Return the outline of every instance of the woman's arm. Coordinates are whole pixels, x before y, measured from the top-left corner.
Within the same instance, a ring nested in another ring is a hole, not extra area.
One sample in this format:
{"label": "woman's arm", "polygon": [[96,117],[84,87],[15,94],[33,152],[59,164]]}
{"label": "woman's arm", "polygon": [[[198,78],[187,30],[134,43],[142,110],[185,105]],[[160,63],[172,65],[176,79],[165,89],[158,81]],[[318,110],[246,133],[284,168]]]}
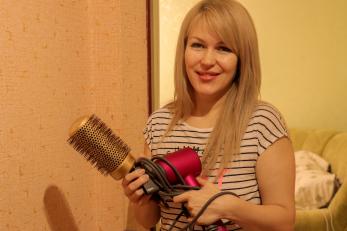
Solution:
{"label": "woman's arm", "polygon": [[[201,224],[210,224],[217,220],[222,218],[231,220],[240,225],[244,230],[253,231],[263,230],[270,231],[292,231],[294,226],[295,218],[294,188],[295,176],[295,164],[293,151],[290,142],[288,138],[281,138],[273,144],[259,157],[256,168],[257,179],[262,200],[262,205],[256,205],[233,196],[225,195],[218,198],[212,203],[198,221]],[[194,217],[206,200],[216,193],[216,188],[211,182],[206,182],[200,191],[192,191],[182,194],[174,199],[175,202],[187,202],[189,210]]]}
{"label": "woman's arm", "polygon": [[[124,191],[126,195],[130,201],[130,205],[135,213],[135,217],[139,224],[148,229],[154,227],[158,221],[160,217],[160,208],[156,201],[150,200],[150,196],[146,195],[141,187],[144,183],[148,181],[148,175],[143,173],[145,172],[140,170],[136,170],[126,175],[123,181],[123,185]],[[144,155],[143,157],[150,158],[151,154],[149,148],[147,144],[145,144]]]}
{"label": "woman's arm", "polygon": [[281,230],[285,231],[293,230],[295,221],[295,201],[294,197],[295,177],[295,164],[294,155],[291,144],[288,138],[281,138],[269,147],[259,158],[257,162],[256,171],[257,179],[261,196],[262,205],[256,205],[240,200],[232,206],[233,208],[229,215],[231,219],[247,230]]}
{"label": "woman's arm", "polygon": [[159,220],[160,216],[160,209],[158,205],[155,201],[151,200],[148,200],[147,203],[140,205],[134,203],[130,203],[135,212],[135,217],[138,223],[144,227],[145,228],[149,229],[155,227],[155,226]]}

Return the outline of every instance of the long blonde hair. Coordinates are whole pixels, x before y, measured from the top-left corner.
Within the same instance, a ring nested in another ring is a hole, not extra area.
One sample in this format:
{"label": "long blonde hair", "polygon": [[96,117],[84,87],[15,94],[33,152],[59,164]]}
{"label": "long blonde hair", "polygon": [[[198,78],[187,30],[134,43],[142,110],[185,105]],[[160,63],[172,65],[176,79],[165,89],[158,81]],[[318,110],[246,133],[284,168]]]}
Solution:
{"label": "long blonde hair", "polygon": [[174,73],[175,89],[175,94],[174,101],[166,106],[173,112],[173,118],[169,126],[165,136],[169,134],[178,121],[187,119],[191,114],[194,107],[193,90],[186,73],[184,56],[188,35],[195,22],[202,20],[210,29],[218,35],[225,44],[231,48],[232,52],[236,54],[238,58],[238,63],[237,70],[231,85],[226,94],[225,102],[218,119],[208,141],[202,158],[203,170],[202,174],[207,176],[221,155],[220,175],[224,168],[228,166],[235,155],[239,154],[241,140],[245,132],[251,116],[258,101],[261,79],[260,63],[257,38],[255,28],[252,20],[246,9],[239,2],[232,0],[203,0],[194,6],[187,14],[183,21],[177,43]]}

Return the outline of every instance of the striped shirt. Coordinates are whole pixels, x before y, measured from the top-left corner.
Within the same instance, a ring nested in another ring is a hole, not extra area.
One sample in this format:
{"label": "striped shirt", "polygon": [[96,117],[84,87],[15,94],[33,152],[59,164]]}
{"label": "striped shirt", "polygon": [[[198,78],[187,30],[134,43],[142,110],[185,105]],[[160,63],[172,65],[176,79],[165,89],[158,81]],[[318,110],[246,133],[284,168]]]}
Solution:
{"label": "striped shirt", "polygon": [[[220,182],[216,182],[222,191],[228,190],[236,194],[242,199],[251,203],[257,204],[261,204],[261,200],[256,175],[256,165],[258,158],[270,145],[283,136],[288,136],[287,129],[279,111],[271,104],[260,102],[253,113],[241,142],[240,154],[233,158],[232,163],[225,171],[223,177]],[[181,121],[177,123],[172,132],[163,140],[160,139],[165,133],[172,117],[172,115],[167,108],[162,108],[152,113],[148,120],[144,132],[145,140],[149,147],[153,156],[164,156],[165,154],[173,152],[186,147],[192,148],[202,157],[204,149],[213,128],[199,128],[193,127],[186,123]],[[174,220],[181,211],[181,204],[169,203],[169,208],[161,207],[161,231],[168,231]],[[174,230],[179,230],[188,223],[185,217],[181,216],[179,220],[176,222]],[[231,222],[227,227],[230,230],[243,230],[238,225]],[[216,175],[213,170],[209,177],[210,181],[214,181]],[[213,169],[218,169],[220,164],[218,160]],[[201,226],[196,225],[194,230],[203,230]],[[211,226],[205,230],[215,230],[215,227]]]}

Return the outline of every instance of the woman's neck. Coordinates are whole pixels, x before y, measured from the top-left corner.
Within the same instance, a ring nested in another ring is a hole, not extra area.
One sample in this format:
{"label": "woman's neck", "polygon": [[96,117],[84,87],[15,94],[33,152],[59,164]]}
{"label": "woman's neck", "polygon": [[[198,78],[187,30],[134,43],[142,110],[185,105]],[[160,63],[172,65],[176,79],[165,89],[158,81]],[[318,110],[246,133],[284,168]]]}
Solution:
{"label": "woman's neck", "polygon": [[214,127],[217,120],[222,109],[225,99],[225,95],[217,100],[211,100],[211,98],[199,98],[199,100],[195,100],[195,107],[193,110],[192,114],[187,118],[185,122],[195,127],[200,128],[210,128]]}
{"label": "woman's neck", "polygon": [[212,114],[219,114],[220,111],[224,103],[226,96],[227,95],[223,95],[223,96],[216,99],[217,98],[205,97],[196,97],[195,100],[195,106],[192,113],[192,116],[201,117],[206,116]]}

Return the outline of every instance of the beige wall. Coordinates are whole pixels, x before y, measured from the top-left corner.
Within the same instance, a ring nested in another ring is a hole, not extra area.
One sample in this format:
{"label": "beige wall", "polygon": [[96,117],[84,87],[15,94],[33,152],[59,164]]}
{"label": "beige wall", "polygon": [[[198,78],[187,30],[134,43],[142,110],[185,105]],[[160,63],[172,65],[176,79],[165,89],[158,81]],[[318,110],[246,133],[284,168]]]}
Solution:
{"label": "beige wall", "polygon": [[159,78],[159,84],[160,88],[159,93],[159,106],[162,106],[171,101],[173,97],[174,86],[173,75],[174,62],[176,45],[181,23],[185,14],[198,0],[189,0],[185,1],[179,0],[159,0],[159,57]]}
{"label": "beige wall", "polygon": [[[347,62],[345,56],[347,52],[347,45],[346,41],[347,35],[347,1],[343,0],[327,1],[323,0],[309,1],[295,0],[291,1],[283,0],[240,0],[250,12],[255,22],[258,33],[262,66],[263,79],[261,95],[263,99],[273,103],[283,112],[289,127],[319,128],[343,130],[347,130],[347,93],[345,89],[347,85]],[[196,0],[183,1],[167,0],[160,0],[160,78],[160,100],[161,106],[173,98],[173,82],[172,75],[175,45],[181,19],[187,10]]]}
{"label": "beige wall", "polygon": [[144,1],[77,1],[63,0],[59,1],[31,0],[19,1],[5,0],[0,3],[0,148],[0,230],[139,230],[128,212],[127,201],[122,193],[119,182],[114,181],[111,177],[104,177],[66,143],[68,129],[73,121],[81,115],[96,113],[133,148],[133,153],[141,153],[143,146],[142,129],[147,116],[146,6]]}

